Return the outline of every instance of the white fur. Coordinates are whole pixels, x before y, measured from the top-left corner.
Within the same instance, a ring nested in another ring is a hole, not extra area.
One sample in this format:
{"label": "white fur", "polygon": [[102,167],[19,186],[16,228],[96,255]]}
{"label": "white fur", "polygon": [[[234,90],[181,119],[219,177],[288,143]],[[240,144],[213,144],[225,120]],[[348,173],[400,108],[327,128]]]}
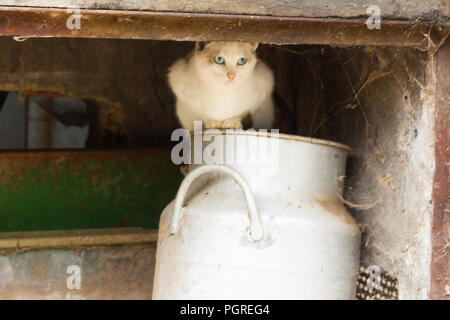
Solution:
{"label": "white fur", "polygon": [[[229,123],[228,119],[235,119],[239,122],[248,113],[252,113],[253,128],[271,128],[274,115],[274,108],[271,96],[274,84],[273,73],[253,52],[239,43],[226,43],[222,44],[212,43],[214,46],[208,45],[202,50],[197,49],[187,58],[183,58],[175,62],[171,67],[168,75],[169,83],[176,97],[176,113],[182,126],[189,130],[193,130],[193,121],[202,120],[207,128],[211,120],[221,122]],[[208,54],[207,50],[212,50],[225,57],[225,61],[231,61],[225,66],[216,64]],[[243,67],[231,62],[244,55],[248,56],[254,54]],[[233,82],[226,78],[226,72],[234,72],[236,76]]]}

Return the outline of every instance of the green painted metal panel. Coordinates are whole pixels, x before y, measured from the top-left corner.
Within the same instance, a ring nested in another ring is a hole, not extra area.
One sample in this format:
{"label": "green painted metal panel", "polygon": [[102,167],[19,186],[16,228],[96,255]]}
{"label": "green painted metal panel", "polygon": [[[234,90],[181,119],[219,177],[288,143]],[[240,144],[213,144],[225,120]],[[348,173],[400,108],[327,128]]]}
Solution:
{"label": "green painted metal panel", "polygon": [[174,198],[182,177],[177,167],[171,163],[167,150],[122,150],[120,151],[66,151],[36,152],[0,152],[0,231],[17,231],[101,228],[132,226],[154,229],[158,227],[159,217],[164,207]]}

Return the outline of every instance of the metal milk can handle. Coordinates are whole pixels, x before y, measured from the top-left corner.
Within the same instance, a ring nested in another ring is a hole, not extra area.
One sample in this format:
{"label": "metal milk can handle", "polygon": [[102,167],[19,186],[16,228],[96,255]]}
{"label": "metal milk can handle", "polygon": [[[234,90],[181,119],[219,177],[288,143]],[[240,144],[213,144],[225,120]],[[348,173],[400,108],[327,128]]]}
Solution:
{"label": "metal milk can handle", "polygon": [[213,172],[219,172],[224,173],[234,178],[243,191],[244,193],[249,211],[250,233],[251,238],[256,242],[262,240],[264,236],[264,231],[261,217],[257,209],[254,197],[248,184],[243,177],[234,170],[228,167],[221,165],[204,165],[197,168],[190,172],[184,179],[177,193],[175,201],[174,210],[170,227],[170,233],[173,234],[177,233],[178,227],[184,211],[183,205],[186,194],[192,182],[200,176],[206,173]]}

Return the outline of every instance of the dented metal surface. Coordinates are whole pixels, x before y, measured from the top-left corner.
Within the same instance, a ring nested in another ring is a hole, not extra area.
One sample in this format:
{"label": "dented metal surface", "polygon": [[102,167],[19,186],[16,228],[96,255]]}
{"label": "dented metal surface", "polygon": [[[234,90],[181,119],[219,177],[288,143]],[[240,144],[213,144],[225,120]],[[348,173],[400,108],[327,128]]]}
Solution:
{"label": "dented metal surface", "polygon": [[348,149],[334,143],[272,133],[263,134],[249,133],[203,133],[203,141],[211,141],[214,135],[215,157],[208,157],[212,144],[197,145],[202,140],[200,136],[196,137],[192,145],[194,156],[197,150],[203,150],[204,155],[202,164],[191,164],[174,200],[163,211],[159,227],[153,299],[354,299],[359,265],[360,239],[360,229],[345,209],[338,197],[342,191],[338,178],[344,174]]}

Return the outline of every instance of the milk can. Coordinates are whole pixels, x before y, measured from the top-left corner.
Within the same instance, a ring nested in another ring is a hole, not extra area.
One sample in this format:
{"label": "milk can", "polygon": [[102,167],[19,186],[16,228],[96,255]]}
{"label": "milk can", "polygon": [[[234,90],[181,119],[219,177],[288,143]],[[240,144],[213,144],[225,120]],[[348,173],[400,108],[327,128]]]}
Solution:
{"label": "milk can", "polygon": [[[223,134],[219,146],[224,148],[218,152],[222,157],[203,159],[200,164],[190,166],[190,170],[181,185],[175,199],[165,208],[160,219],[153,293],[153,299],[354,299],[359,266],[360,232],[358,226],[346,211],[340,199],[347,155],[349,148],[343,145],[327,141],[290,135],[242,131]],[[241,161],[222,160],[232,154]]]}

